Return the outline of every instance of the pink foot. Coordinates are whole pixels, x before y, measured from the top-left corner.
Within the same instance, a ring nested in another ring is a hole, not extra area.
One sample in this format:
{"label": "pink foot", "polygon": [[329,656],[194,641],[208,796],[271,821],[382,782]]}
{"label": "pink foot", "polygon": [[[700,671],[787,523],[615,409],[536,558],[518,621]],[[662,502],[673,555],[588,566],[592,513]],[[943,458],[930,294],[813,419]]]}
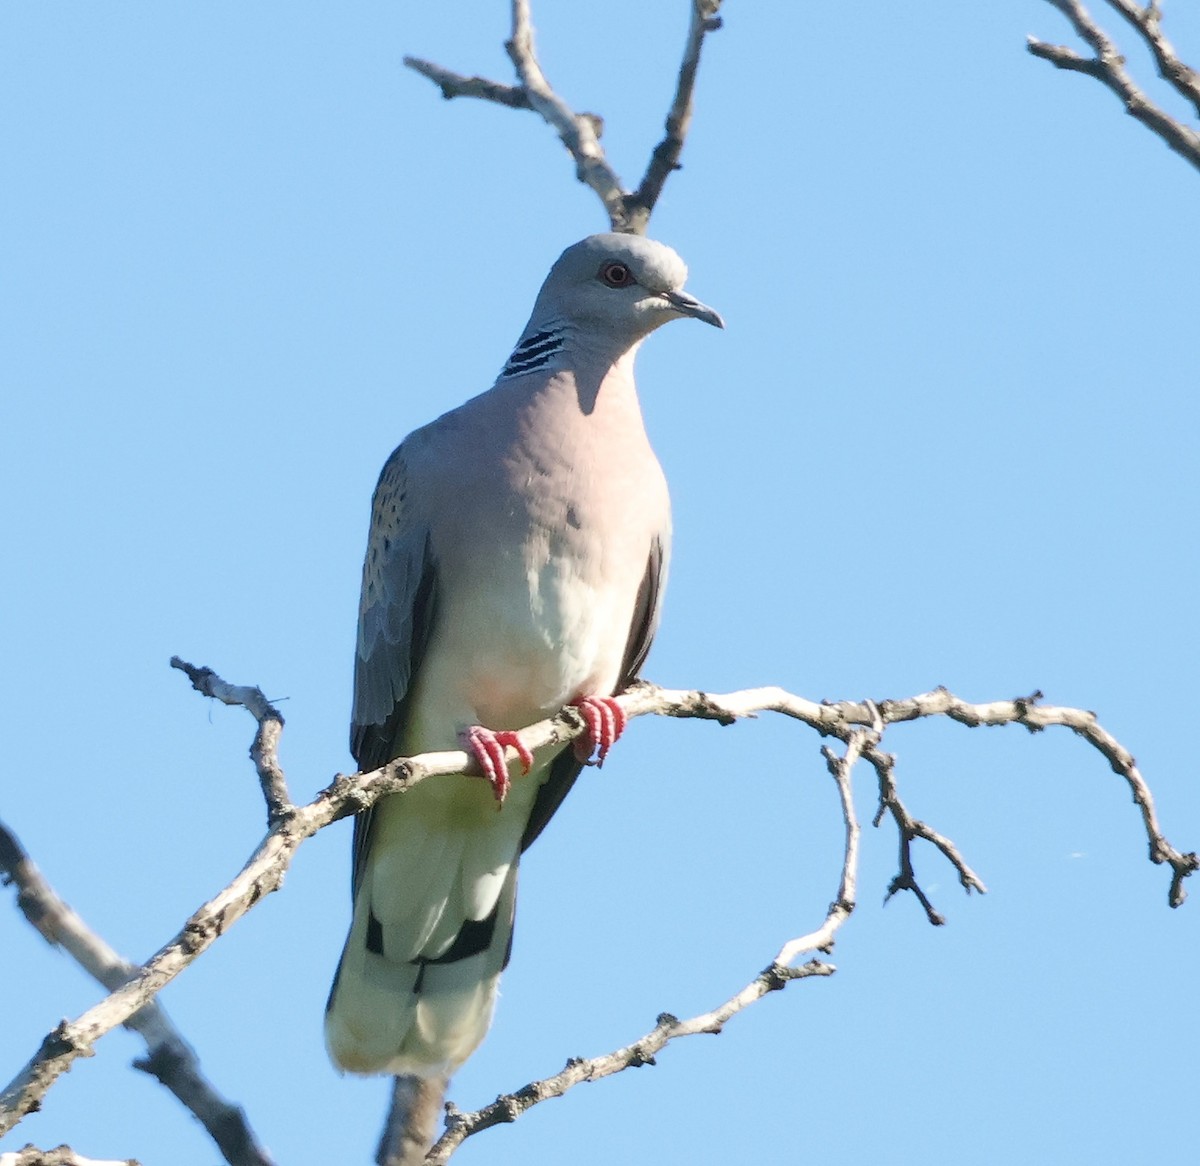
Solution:
{"label": "pink foot", "polygon": [[569,703],[578,710],[586,722],[587,732],[574,740],[573,747],[576,758],[584,764],[591,764],[592,753],[598,749],[595,765],[602,766],[611,747],[621,736],[627,724],[627,715],[613,697],[585,696]]}
{"label": "pink foot", "polygon": [[493,731],[480,726],[471,726],[463,735],[466,746],[476,759],[482,771],[492,788],[498,803],[502,804],[510,786],[505,750],[506,745],[516,749],[523,774],[528,774],[533,764],[533,755],[514,731]]}

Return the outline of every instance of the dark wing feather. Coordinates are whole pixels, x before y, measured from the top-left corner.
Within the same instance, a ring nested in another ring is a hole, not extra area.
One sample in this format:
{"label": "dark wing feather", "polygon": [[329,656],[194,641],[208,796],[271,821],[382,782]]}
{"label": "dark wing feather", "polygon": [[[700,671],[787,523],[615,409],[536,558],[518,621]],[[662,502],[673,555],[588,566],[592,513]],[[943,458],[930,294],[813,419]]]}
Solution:
{"label": "dark wing feather", "polygon": [[648,654],[660,621],[662,596],[666,586],[669,552],[661,537],[655,537],[651,545],[646,571],[636,601],[625,653],[623,668],[617,691],[622,691],[637,678]]}
{"label": "dark wing feather", "polygon": [[[407,477],[402,446],[386,462],[375,491],[361,593],[354,680],[354,702],[350,738],[351,751],[361,771],[376,769],[399,755],[401,732],[406,718],[412,681],[427,644],[436,608],[436,577],[427,528],[414,521],[407,499]],[[353,886],[356,891],[370,827],[371,810],[355,817]]]}
{"label": "dark wing feather", "polygon": [[[620,678],[615,692],[621,692],[636,678],[646,658],[659,623],[662,593],[665,587],[669,554],[661,538],[656,537],[652,543],[646,569],[636,600]],[[535,841],[567,795],[583,767],[572,750],[566,749],[552,763],[549,776],[539,791],[521,842],[522,853]]]}

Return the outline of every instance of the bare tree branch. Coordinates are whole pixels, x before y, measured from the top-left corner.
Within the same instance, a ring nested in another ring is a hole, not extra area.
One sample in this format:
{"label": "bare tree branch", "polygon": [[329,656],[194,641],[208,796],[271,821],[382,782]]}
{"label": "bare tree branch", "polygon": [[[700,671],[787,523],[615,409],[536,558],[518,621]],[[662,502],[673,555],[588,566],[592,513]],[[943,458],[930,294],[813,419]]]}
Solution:
{"label": "bare tree branch", "polygon": [[1200,74],[1181,60],[1174,47],[1161,30],[1162,14],[1156,0],[1143,6],[1128,0],[1109,0],[1110,4],[1134,27],[1145,42],[1154,56],[1160,76],[1175,88],[1178,93],[1191,103],[1200,117]]}
{"label": "bare tree branch", "polygon": [[[884,725],[941,716],[971,727],[1016,724],[1034,732],[1056,725],[1069,728],[1098,751],[1108,762],[1113,771],[1125,779],[1140,810],[1152,863],[1170,865],[1173,874],[1167,898],[1171,907],[1179,907],[1186,897],[1182,881],[1200,867],[1200,860],[1194,852],[1181,853],[1167,841],[1159,826],[1152,795],[1130,752],[1100,725],[1094,713],[1076,708],[1039,705],[1042,695],[1039,691],[1029,697],[973,705],[941,688],[909,698],[879,702],[878,711]],[[779,688],[752,689],[720,697],[702,693],[681,693],[652,688],[655,697],[653,710],[639,703],[640,689],[634,689],[626,709],[631,717],[651,710],[661,715],[697,717],[725,722],[769,710],[803,721],[824,735],[842,736],[851,727],[870,724],[873,706],[866,702],[813,703]]]}
{"label": "bare tree branch", "polygon": [[86,1158],[76,1153],[69,1146],[60,1146],[50,1150],[42,1150],[30,1144],[24,1147],[19,1151],[0,1154],[0,1166],[140,1166],[135,1159],[119,1160],[98,1160]]}
{"label": "bare tree branch", "polygon": [[1035,733],[1053,725],[1066,727],[1086,741],[1106,759],[1114,772],[1124,778],[1140,811],[1149,847],[1149,859],[1156,864],[1167,864],[1173,869],[1167,900],[1172,908],[1179,907],[1187,897],[1182,881],[1200,868],[1200,859],[1195,852],[1181,853],[1167,841],[1158,823],[1153,797],[1130,752],[1099,724],[1094,712],[1073,708],[1038,705],[1043,695],[1035,691],[1030,697],[975,705],[962,700],[942,687],[929,693],[902,701],[884,703],[880,709],[886,724],[941,715],[968,726],[1018,724]]}
{"label": "bare tree branch", "polygon": [[[849,767],[860,755],[890,772],[891,760],[873,756],[888,724],[941,715],[968,726],[1017,724],[1035,732],[1052,725],[1066,726],[1098,750],[1127,782],[1140,809],[1152,861],[1172,866],[1170,905],[1184,901],[1183,880],[1200,866],[1198,855],[1177,851],[1160,831],[1151,793],[1128,751],[1085,710],[1038,705],[1041,696],[973,705],[942,689],[898,701],[815,703],[773,686],[718,696],[698,691],[666,690],[640,683],[618,698],[628,717],[650,714],[708,719],[725,724],[769,710],[806,723],[824,736],[838,737],[847,747],[840,764],[827,753],[826,760],[839,782],[848,829],[840,893],[819,931],[786,943],[772,964],[742,990],[712,1012],[685,1022],[664,1016],[651,1032],[625,1050],[583,1063],[582,1079],[592,1079],[647,1058],[677,1036],[718,1029],[731,1015],[792,979],[832,973],[828,965],[795,969],[790,962],[803,951],[827,948],[852,908],[858,832],[849,798]],[[89,1055],[96,1039],[128,1019],[269,892],[277,889],[299,844],[332,822],[365,809],[384,796],[401,792],[438,775],[479,772],[475,759],[460,751],[444,751],[396,761],[369,773],[338,777],[307,806],[290,806],[274,823],[242,871],[224,890],[194,913],[182,930],[122,987],[74,1021],[65,1021],[48,1035],[37,1054],[0,1095],[0,1135],[8,1131],[38,1105],[54,1081],[80,1056]],[[576,709],[521,730],[520,739],[533,752],[562,746],[583,732],[586,724]],[[278,717],[256,689],[230,687],[213,674],[209,685],[217,698],[254,706],[260,727]],[[956,867],[965,886],[983,887],[946,839],[909,821],[913,836],[930,839]],[[580,1068],[573,1063],[544,1087],[552,1090],[573,1085]],[[182,666],[189,676],[211,671]]]}
{"label": "bare tree branch", "polygon": [[666,134],[653,151],[648,167],[636,192],[625,196],[625,204],[635,233],[644,233],[651,213],[670,174],[680,168],[680,159],[692,118],[693,94],[705,35],[722,27],[719,12],[722,0],[693,0],[692,10],[682,63],[679,72],[675,96],[665,122]]}
{"label": "bare tree branch", "polygon": [[468,77],[443,68],[432,62],[406,55],[403,59],[405,65],[432,81],[440,88],[444,99],[449,100],[455,97],[472,97],[513,108],[528,110],[533,108],[528,95],[523,88],[511,86],[478,76]]}
{"label": "bare tree branch", "polygon": [[529,0],[512,0],[512,32],[504,46],[521,84],[512,86],[476,76],[467,77],[420,58],[405,56],[405,65],[436,83],[445,99],[462,96],[482,99],[513,108],[534,110],[553,128],[576,163],[576,177],[594,191],[603,203],[613,231],[644,234],[651,214],[669,175],[680,167],[679,162],[691,120],[694,89],[704,37],[722,26],[718,15],[722,0],[694,0],[675,94],[666,119],[666,134],[653,151],[646,172],[636,191],[626,191],[601,146],[602,119],[591,113],[575,113],[547,81],[537,58]]}
{"label": "bare tree branch", "polygon": [[171,667],[185,672],[195,690],[225,704],[244,707],[258,721],[258,729],[250,749],[250,756],[255,765],[268,810],[268,824],[272,825],[287,815],[293,808],[284,775],[278,760],[278,742],[284,726],[284,718],[257,687],[228,685],[209,668],[198,668],[175,656],[170,659]]}
{"label": "bare tree branch", "polygon": [[[1054,45],[1030,36],[1027,47],[1032,54],[1064,70],[1083,73],[1093,77],[1113,91],[1121,100],[1127,113],[1146,126],[1195,167],[1200,168],[1200,134],[1171,116],[1149,99],[1125,69],[1126,62],[1115,44],[1099,26],[1080,0],[1046,0],[1069,19],[1077,33],[1089,46],[1094,55],[1087,57],[1066,46]],[[1156,3],[1141,6],[1129,0],[1109,0],[1110,4],[1137,30],[1155,57],[1160,74],[1181,94],[1195,105],[1200,115],[1200,77],[1179,59],[1173,47],[1161,32],[1161,14]]]}
{"label": "bare tree branch", "polygon": [[934,845],[957,871],[961,885],[968,892],[986,893],[987,888],[966,863],[953,843],[924,823],[913,818],[900,798],[894,776],[895,756],[873,748],[867,752],[867,758],[876,770],[879,784],[879,806],[872,825],[879,827],[886,813],[891,815],[897,827],[899,836],[899,871],[890,884],[884,902],[901,890],[910,891],[919,901],[931,925],[940,926],[947,921],[936,910],[916,879],[911,852],[913,840],[921,839]]}
{"label": "bare tree branch", "polygon": [[512,35],[505,48],[515,68],[531,107],[552,127],[575,160],[577,178],[594,190],[604,205],[614,229],[629,229],[624,220],[623,207],[625,195],[617,175],[609,164],[599,141],[598,124],[592,116],[576,115],[547,82],[536,56],[529,0],[512,0]]}
{"label": "bare tree branch", "polygon": [[[201,1073],[197,1055],[158,1003],[152,1000],[126,1020],[125,1026],[141,1035],[146,1042],[149,1056],[134,1062],[134,1067],[153,1075],[182,1102],[208,1132],[230,1166],[271,1166],[271,1158],[258,1144],[242,1109],[222,1097]],[[120,988],[140,972],[138,966],[122,958],[53,890],[14,834],[0,821],[0,878],[17,888],[17,905],[30,923],[50,945],[64,949],[83,969],[111,991]]]}
{"label": "bare tree branch", "polygon": [[376,1166],[415,1166],[426,1161],[426,1155],[436,1138],[444,1100],[449,1083],[446,1077],[428,1079],[407,1075],[394,1077],[391,1102],[376,1154]]}
{"label": "bare tree branch", "polygon": [[605,1055],[584,1059],[573,1058],[555,1075],[529,1084],[512,1093],[502,1095],[481,1110],[464,1114],[452,1105],[447,1105],[447,1131],[424,1159],[429,1166],[441,1166],[466,1138],[498,1124],[510,1123],[542,1101],[561,1096],[578,1083],[597,1080],[629,1068],[656,1064],[655,1057],[671,1040],[698,1033],[718,1034],[732,1016],[773,991],[781,989],[794,980],[831,975],[836,969],[831,965],[814,960],[800,967],[769,966],[744,988],[710,1012],[682,1021],[668,1013],[660,1014],[653,1029],[635,1042]]}

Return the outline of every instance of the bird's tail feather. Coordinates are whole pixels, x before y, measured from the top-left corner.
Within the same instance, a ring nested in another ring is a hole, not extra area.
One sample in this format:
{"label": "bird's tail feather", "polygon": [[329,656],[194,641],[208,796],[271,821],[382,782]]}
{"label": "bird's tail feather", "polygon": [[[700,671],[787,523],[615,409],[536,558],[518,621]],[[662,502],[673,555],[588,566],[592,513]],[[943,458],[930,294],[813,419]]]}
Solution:
{"label": "bird's tail feather", "polygon": [[493,909],[485,919],[465,922],[452,943],[436,958],[389,959],[383,927],[372,912],[369,894],[359,888],[352,925],[331,991],[326,1016],[326,1041],[333,1062],[347,1072],[406,1074],[427,1077],[452,1074],[483,1040],[491,1021],[500,974],[507,962],[511,942],[517,882],[517,863],[515,858],[505,873]]}

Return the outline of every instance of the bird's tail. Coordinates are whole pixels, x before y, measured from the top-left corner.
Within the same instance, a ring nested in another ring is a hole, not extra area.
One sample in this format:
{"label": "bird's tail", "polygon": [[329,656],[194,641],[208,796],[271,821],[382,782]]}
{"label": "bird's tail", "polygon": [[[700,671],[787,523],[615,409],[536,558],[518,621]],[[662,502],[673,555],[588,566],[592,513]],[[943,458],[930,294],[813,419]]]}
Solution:
{"label": "bird's tail", "polygon": [[405,939],[413,933],[410,925],[402,928],[380,921],[372,907],[369,880],[358,889],[351,928],[326,1007],[325,1038],[332,1062],[346,1071],[429,1077],[451,1075],[481,1043],[490,1025],[500,976],[510,954],[517,881],[517,863],[515,858],[505,873],[492,911],[483,919],[465,921],[434,958],[419,954],[414,958]]}

